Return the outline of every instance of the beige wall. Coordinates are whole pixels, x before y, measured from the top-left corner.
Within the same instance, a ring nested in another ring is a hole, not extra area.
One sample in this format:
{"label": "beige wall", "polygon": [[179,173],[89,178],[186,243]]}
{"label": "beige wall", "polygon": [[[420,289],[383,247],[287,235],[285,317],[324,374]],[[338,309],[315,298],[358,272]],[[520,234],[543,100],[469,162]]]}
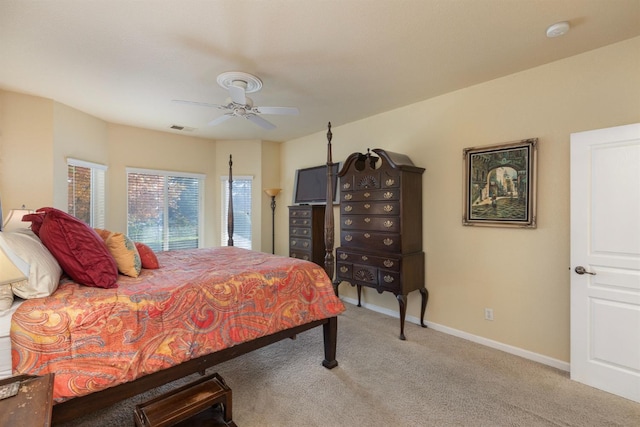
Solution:
{"label": "beige wall", "polygon": [[[426,317],[430,322],[566,362],[569,358],[569,141],[572,132],[640,122],[640,37],[618,44],[465,89],[346,125],[332,123],[334,161],[341,161],[353,152],[365,152],[367,148],[380,148],[407,154],[417,166],[425,167],[423,203],[424,249],[427,255],[426,284],[430,294]],[[498,228],[465,227],[461,225],[463,148],[518,140],[539,137],[538,178],[538,228],[533,230]],[[325,162],[325,132],[286,142],[283,147],[283,171],[281,177],[285,198],[290,199],[295,168]],[[397,302],[391,293],[379,294],[367,289],[363,298],[365,302],[397,312]],[[408,315],[419,317],[419,293],[409,295]],[[345,283],[340,286],[340,294],[356,299],[355,290]],[[495,321],[484,321],[484,307],[494,308]],[[277,241],[279,253],[286,251],[287,242],[284,236]],[[278,217],[277,229],[286,230],[285,213]]]}
{"label": "beige wall", "polygon": [[32,209],[53,205],[53,167],[54,102],[47,99],[0,90],[0,194],[2,198],[4,218],[11,208],[18,208],[23,205]]}

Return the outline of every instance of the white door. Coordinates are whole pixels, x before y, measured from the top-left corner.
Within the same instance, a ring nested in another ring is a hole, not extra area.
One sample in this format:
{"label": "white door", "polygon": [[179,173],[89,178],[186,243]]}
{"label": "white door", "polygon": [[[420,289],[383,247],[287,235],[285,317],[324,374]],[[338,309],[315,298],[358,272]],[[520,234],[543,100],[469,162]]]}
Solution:
{"label": "white door", "polygon": [[571,136],[571,379],[640,402],[640,123],[619,127],[576,133]]}

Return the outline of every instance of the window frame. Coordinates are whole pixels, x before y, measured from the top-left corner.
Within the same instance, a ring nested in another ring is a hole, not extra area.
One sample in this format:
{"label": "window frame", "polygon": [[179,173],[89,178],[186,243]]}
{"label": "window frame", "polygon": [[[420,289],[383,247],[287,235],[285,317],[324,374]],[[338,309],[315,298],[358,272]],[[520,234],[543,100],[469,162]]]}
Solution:
{"label": "window frame", "polygon": [[[167,177],[180,178],[190,178],[199,180],[199,188],[197,205],[198,207],[198,248],[204,247],[204,235],[205,205],[204,201],[206,176],[205,174],[188,172],[183,172],[164,170],[129,167],[126,167],[126,189],[127,193],[126,204],[127,234],[129,236],[129,174],[139,174],[157,176],[163,177],[165,181],[165,185],[163,191],[163,217],[168,219],[168,207],[167,200],[168,188],[166,184]],[[162,251],[169,251],[169,246],[168,234],[169,226],[168,221],[163,222],[162,239]]]}
{"label": "window frame", "polygon": [[[90,205],[90,222],[88,225],[94,228],[104,228],[106,221],[106,173],[108,169],[107,165],[91,162],[70,157],[66,157],[67,169],[67,199],[69,196],[69,167],[81,167],[90,169],[91,173],[90,184],[91,184]],[[68,209],[68,201],[67,203],[67,211]],[[69,213],[73,215],[70,211]]]}

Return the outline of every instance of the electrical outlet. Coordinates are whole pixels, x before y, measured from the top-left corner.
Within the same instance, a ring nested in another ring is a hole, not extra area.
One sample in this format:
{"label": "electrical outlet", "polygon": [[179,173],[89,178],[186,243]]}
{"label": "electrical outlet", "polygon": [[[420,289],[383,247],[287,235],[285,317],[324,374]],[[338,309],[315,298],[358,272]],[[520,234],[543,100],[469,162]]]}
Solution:
{"label": "electrical outlet", "polygon": [[485,316],[485,320],[493,321],[494,320],[494,316],[493,309],[491,308],[485,308],[484,311]]}

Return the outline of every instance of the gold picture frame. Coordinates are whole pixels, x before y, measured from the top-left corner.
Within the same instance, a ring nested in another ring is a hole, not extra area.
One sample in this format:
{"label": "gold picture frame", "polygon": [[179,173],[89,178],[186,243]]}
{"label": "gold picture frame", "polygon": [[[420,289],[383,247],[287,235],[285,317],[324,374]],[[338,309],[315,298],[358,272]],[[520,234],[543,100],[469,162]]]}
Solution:
{"label": "gold picture frame", "polygon": [[488,146],[467,148],[463,149],[464,165],[464,208],[462,224],[466,226],[483,226],[529,228],[536,228],[536,200],[537,138],[522,140]]}

